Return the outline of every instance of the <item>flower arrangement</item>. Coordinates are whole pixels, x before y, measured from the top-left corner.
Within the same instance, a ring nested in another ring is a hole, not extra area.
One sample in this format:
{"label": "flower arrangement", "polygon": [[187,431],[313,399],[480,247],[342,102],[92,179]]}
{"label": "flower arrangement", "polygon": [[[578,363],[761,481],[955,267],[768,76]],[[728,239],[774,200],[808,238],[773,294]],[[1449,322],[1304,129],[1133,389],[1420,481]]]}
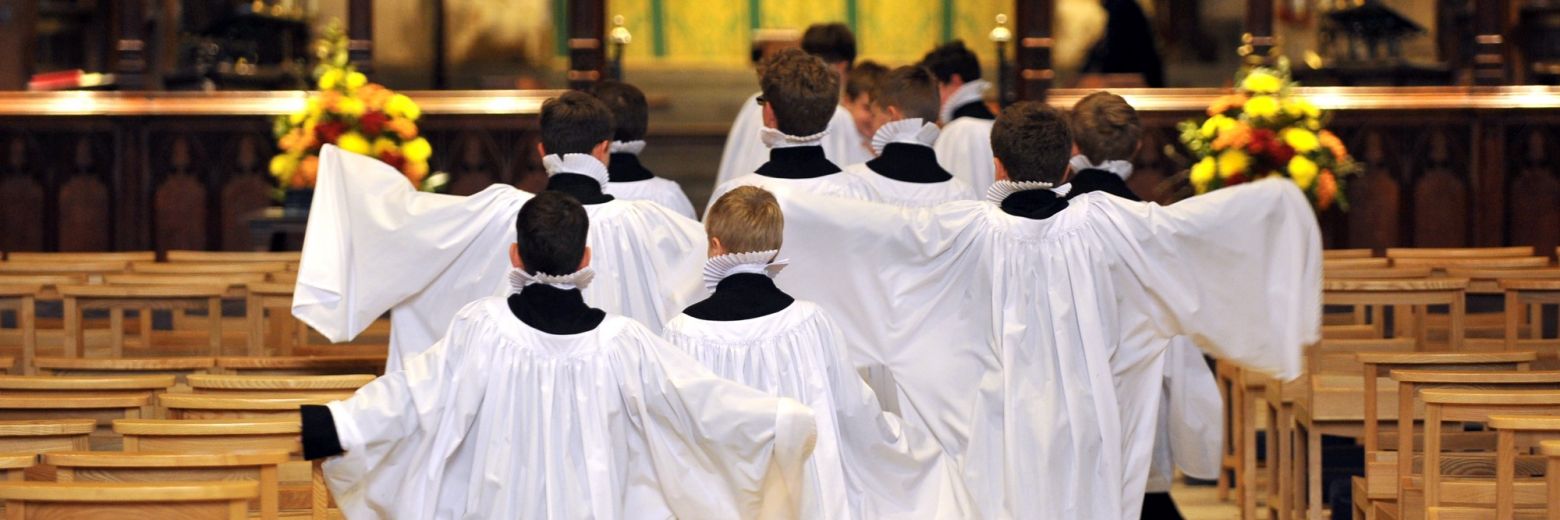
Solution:
{"label": "flower arrangement", "polygon": [[1189,120],[1180,123],[1181,139],[1195,159],[1188,177],[1197,194],[1276,175],[1288,178],[1304,191],[1317,211],[1324,211],[1335,205],[1344,210],[1349,209],[1343,189],[1346,178],[1359,172],[1360,168],[1339,138],[1324,128],[1324,112],[1304,98],[1291,92],[1294,85],[1287,66],[1281,62],[1276,68],[1256,67],[1248,69],[1238,78],[1236,91],[1215,100],[1207,110],[1208,118],[1202,121]]}
{"label": "flower arrangement", "polygon": [[321,146],[332,143],[346,151],[374,157],[401,171],[411,183],[421,191],[433,191],[444,185],[446,176],[441,174],[429,175],[429,159],[433,151],[429,142],[418,134],[419,106],[408,97],[371,82],[348,59],[347,38],[339,23],[335,22],[327,27],[316,48],[320,63],[315,69],[318,91],[309,97],[303,110],[275,118],[273,129],[281,152],[270,160],[269,169],[282,191],[313,189],[315,184]]}

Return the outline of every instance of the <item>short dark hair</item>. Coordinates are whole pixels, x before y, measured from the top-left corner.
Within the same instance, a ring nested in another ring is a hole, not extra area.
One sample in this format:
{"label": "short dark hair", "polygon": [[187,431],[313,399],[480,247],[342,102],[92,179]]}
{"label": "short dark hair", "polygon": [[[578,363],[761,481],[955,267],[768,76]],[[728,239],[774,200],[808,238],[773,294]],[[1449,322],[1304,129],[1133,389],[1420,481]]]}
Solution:
{"label": "short dark hair", "polygon": [[814,24],[808,27],[802,37],[801,48],[806,52],[820,58],[826,63],[831,64],[843,62],[848,65],[854,63],[857,55],[857,49],[855,37],[849,27],[841,22]]}
{"label": "short dark hair", "polygon": [[762,95],[774,112],[778,130],[788,135],[803,136],[816,134],[825,130],[834,114],[838,103],[839,93],[838,75],[828,69],[823,61],[798,49],[785,49],[765,59],[760,66],[761,75],[760,80]]}
{"label": "short dark hair", "polygon": [[1028,101],[1014,104],[1003,110],[995,122],[990,136],[993,155],[1001,161],[1010,179],[1016,181],[1036,181],[1058,183],[1062,181],[1069,161],[1072,144],[1072,137],[1066,113],[1040,102]]}
{"label": "short dark hair", "polygon": [[940,102],[937,80],[927,68],[918,66],[902,66],[891,71],[877,82],[872,94],[872,103],[882,108],[897,107],[905,118],[920,118],[928,122],[934,122],[939,118]]}
{"label": "short dark hair", "polygon": [[549,99],[543,103],[540,116],[541,139],[546,154],[589,153],[601,142],[610,140],[613,136],[613,113],[607,106],[595,97],[583,92],[569,91],[557,97]]}
{"label": "short dark hair", "polygon": [[962,40],[955,40],[936,47],[925,55],[920,63],[934,73],[940,83],[948,83],[955,74],[960,76],[961,80],[966,82],[980,79],[982,73],[978,58],[972,51],[967,48]]}
{"label": "short dark hair", "polygon": [[847,74],[844,90],[848,100],[853,100],[862,95],[870,94],[877,83],[889,72],[888,68],[874,61],[866,60],[853,67]]}
{"label": "short dark hair", "polygon": [[516,222],[516,242],[521,260],[526,271],[533,274],[565,275],[577,271],[585,252],[589,226],[588,216],[581,203],[568,194],[552,191],[543,191],[525,203],[519,211]]}
{"label": "short dark hair", "polygon": [[1101,90],[1087,96],[1075,104],[1071,112],[1071,129],[1080,153],[1095,163],[1113,160],[1130,160],[1137,149],[1143,131],[1138,114],[1124,98]]}
{"label": "short dark hair", "polygon": [[614,116],[615,120],[613,140],[628,141],[642,140],[647,133],[648,121],[648,107],[646,99],[642,91],[633,85],[613,80],[605,80],[596,84],[591,92],[608,107]]}

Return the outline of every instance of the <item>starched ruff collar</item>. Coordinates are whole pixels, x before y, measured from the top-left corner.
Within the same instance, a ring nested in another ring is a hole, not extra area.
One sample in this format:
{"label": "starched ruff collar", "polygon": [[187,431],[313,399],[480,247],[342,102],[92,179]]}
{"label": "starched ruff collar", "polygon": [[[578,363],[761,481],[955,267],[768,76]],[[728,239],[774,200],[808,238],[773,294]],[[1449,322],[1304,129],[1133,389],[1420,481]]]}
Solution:
{"label": "starched ruff collar", "polygon": [[703,272],[703,277],[706,289],[713,292],[718,284],[727,277],[741,273],[762,274],[772,278],[782,270],[789,262],[785,259],[776,259],[779,250],[763,251],[725,254],[713,257],[706,261]]}
{"label": "starched ruff collar", "polygon": [[1069,164],[1074,174],[1089,170],[1099,170],[1111,173],[1119,177],[1123,180],[1127,180],[1132,175],[1134,167],[1129,161],[1119,160],[1110,160],[1097,164],[1092,163],[1086,156],[1081,154],[1073,156],[1069,161]]}
{"label": "starched ruff collar", "polygon": [[830,132],[827,128],[820,132],[806,136],[795,136],[786,134],[775,128],[763,127],[760,131],[761,142],[770,149],[809,146],[818,146]]}
{"label": "starched ruff collar", "polygon": [[596,180],[605,188],[610,178],[606,165],[589,154],[573,153],[566,154],[550,154],[543,157],[543,166],[549,176],[568,173],[586,176]]}
{"label": "starched ruff collar", "polygon": [[1064,185],[1058,188],[1054,183],[1035,181],[1014,181],[1005,180],[995,182],[988,188],[986,197],[989,202],[1000,203],[1011,195],[1019,192],[1044,189],[1053,191],[1059,196],[1066,196],[1071,190],[1071,185]]}
{"label": "starched ruff collar", "polygon": [[646,146],[646,142],[642,140],[633,140],[631,141],[611,141],[609,145],[609,154],[628,154],[638,156]]}
{"label": "starched ruff collar", "polygon": [[953,92],[942,106],[940,112],[941,121],[945,125],[954,119],[953,113],[962,106],[972,102],[978,102],[982,100],[985,92],[991,85],[987,80],[973,80],[965,83]]}
{"label": "starched ruff collar", "polygon": [[588,287],[594,276],[593,268],[587,267],[576,272],[564,275],[555,275],[537,272],[533,274],[517,268],[511,269],[509,276],[512,294],[520,292],[526,286],[534,284],[542,284],[566,290],[584,289]]}
{"label": "starched ruff collar", "polygon": [[871,145],[874,155],[881,155],[885,147],[891,143],[902,143],[932,147],[941,132],[935,124],[926,122],[920,118],[908,118],[886,123],[875,132],[872,138]]}

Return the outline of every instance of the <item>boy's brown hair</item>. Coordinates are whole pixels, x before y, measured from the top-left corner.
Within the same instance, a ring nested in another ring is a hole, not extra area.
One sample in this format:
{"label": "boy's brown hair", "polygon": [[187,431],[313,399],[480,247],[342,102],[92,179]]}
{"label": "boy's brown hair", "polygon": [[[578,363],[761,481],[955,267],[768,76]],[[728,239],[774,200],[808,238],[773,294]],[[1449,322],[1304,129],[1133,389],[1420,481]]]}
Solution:
{"label": "boy's brown hair", "polygon": [[545,101],[542,106],[540,116],[541,142],[547,154],[590,153],[595,146],[612,139],[614,131],[614,119],[612,111],[596,97],[580,91],[570,91]]}
{"label": "boy's brown hair", "polygon": [[919,118],[933,123],[939,118],[940,100],[937,79],[929,69],[919,66],[903,66],[892,70],[886,76],[879,80],[872,94],[873,104],[885,110],[889,107],[896,107],[904,118]]}
{"label": "boy's brown hair", "polygon": [[1096,163],[1114,160],[1130,160],[1137,150],[1142,134],[1142,127],[1136,110],[1122,97],[1101,90],[1087,96],[1075,105],[1070,114],[1071,128],[1074,140],[1081,154]]}
{"label": "boy's brown hair", "polygon": [[840,92],[838,75],[831,71],[821,60],[798,49],[785,49],[767,58],[760,65],[760,82],[764,102],[768,103],[774,112],[778,130],[788,135],[805,136],[816,134],[825,130],[836,109]]}
{"label": "boy's brown hair", "polygon": [[1072,137],[1066,114],[1041,102],[1027,101],[1011,105],[999,115],[992,129],[990,139],[994,157],[1000,161],[1012,181],[1033,181],[1059,183],[1063,181],[1071,153]]}
{"label": "boy's brown hair", "polygon": [[706,234],[711,238],[718,239],[728,254],[775,250],[780,248],[783,240],[784,218],[777,200],[768,190],[753,186],[740,186],[721,196],[711,207],[705,217]]}
{"label": "boy's brown hair", "polygon": [[865,60],[853,67],[848,74],[845,87],[845,94],[848,101],[852,101],[864,94],[870,94],[875,87],[888,73],[889,69],[875,61]]}

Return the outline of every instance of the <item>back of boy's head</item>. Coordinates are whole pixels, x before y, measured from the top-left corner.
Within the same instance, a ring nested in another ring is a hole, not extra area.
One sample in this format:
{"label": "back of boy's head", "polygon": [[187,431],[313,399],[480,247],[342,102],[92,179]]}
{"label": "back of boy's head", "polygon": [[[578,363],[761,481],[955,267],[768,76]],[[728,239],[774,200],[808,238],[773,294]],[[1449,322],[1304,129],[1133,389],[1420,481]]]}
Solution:
{"label": "back of boy's head", "polygon": [[605,80],[596,84],[591,93],[606,105],[614,116],[614,141],[630,141],[643,140],[648,128],[648,107],[646,99],[642,91],[633,85],[613,80]]}
{"label": "back of boy's head", "polygon": [[560,192],[545,191],[538,194],[523,205],[518,214],[516,222],[516,242],[521,260],[527,272],[535,274],[566,275],[577,271],[585,252],[589,226],[588,216],[582,205],[574,197]]}
{"label": "back of boy's head", "polygon": [[874,61],[866,60],[853,67],[847,75],[845,87],[845,95],[848,101],[854,101],[862,95],[870,94],[875,86],[889,71],[886,67]]}
{"label": "back of boy's head", "polygon": [[557,97],[549,99],[543,103],[540,118],[541,140],[547,154],[590,153],[598,145],[613,138],[613,113],[602,101],[587,93],[576,91],[569,91]]}
{"label": "back of boy's head", "polygon": [[923,57],[921,65],[931,70],[939,82],[948,83],[956,73],[964,83],[981,79],[981,67],[977,56],[967,48],[962,40],[955,40],[934,48]]}
{"label": "back of boy's head", "polygon": [[741,186],[722,195],[711,207],[705,217],[706,232],[710,238],[718,239],[728,253],[740,253],[777,250],[781,247],[783,239],[784,218],[777,200],[769,191],[753,186]]}
{"label": "back of boy's head", "polygon": [[1137,112],[1123,97],[1102,91],[1088,95],[1077,103],[1070,113],[1072,133],[1079,152],[1092,162],[1097,163],[1114,160],[1130,160],[1137,149],[1142,133],[1142,128]]}
{"label": "back of boy's head", "polygon": [[763,96],[774,113],[779,131],[788,135],[801,136],[813,135],[825,130],[836,109],[839,96],[839,78],[821,60],[798,49],[785,49],[767,58],[760,66],[760,83]]}
{"label": "back of boy's head", "polygon": [[894,69],[878,81],[872,95],[873,104],[885,110],[890,107],[897,108],[904,118],[920,118],[926,121],[934,122],[939,118],[940,100],[937,80],[930,70],[920,66],[904,66]]}
{"label": "back of boy's head", "polygon": [[827,64],[844,63],[848,66],[855,61],[857,53],[856,39],[848,26],[842,23],[829,23],[815,24],[808,27],[802,36],[801,47],[806,53],[819,57]]}
{"label": "back of boy's head", "polygon": [[1059,183],[1063,181],[1070,157],[1072,138],[1066,113],[1040,102],[1029,101],[1014,104],[1003,110],[994,123],[990,137],[993,154],[1000,161],[1012,181],[1033,181]]}

